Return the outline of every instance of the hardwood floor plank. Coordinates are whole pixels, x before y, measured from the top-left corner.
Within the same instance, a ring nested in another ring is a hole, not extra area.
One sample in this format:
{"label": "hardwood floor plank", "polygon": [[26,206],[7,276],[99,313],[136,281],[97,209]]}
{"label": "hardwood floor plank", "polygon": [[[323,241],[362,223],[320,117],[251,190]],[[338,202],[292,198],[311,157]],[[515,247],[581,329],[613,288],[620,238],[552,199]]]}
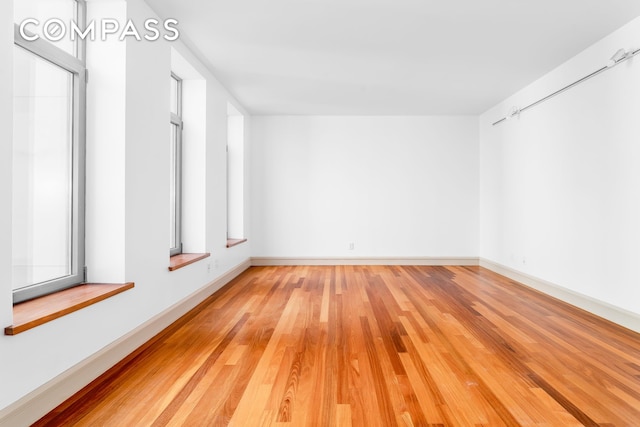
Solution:
{"label": "hardwood floor plank", "polygon": [[277,412],[277,422],[291,422],[299,383],[300,379],[303,361],[303,352],[297,352],[292,348],[288,348],[289,352],[287,351],[288,357],[283,357],[282,370],[277,376],[278,379],[286,378],[282,387],[277,388],[274,384],[271,395],[275,397],[278,389],[283,389],[282,396],[278,405]]}
{"label": "hardwood floor plank", "polygon": [[442,424],[446,416],[446,415],[442,413],[441,409],[434,398],[432,393],[428,389],[424,382],[417,380],[420,376],[420,372],[416,367],[410,355],[406,353],[400,356],[407,372],[408,379],[411,383],[417,400],[419,409],[422,413],[422,416],[418,415],[416,418],[420,417],[424,418],[424,425],[437,424]]}
{"label": "hardwood floor plank", "polygon": [[336,407],[336,422],[335,427],[351,427],[352,425],[351,407],[347,404],[338,404]]}
{"label": "hardwood floor plank", "polygon": [[264,426],[352,426],[357,427],[424,426],[441,427],[498,426],[640,426],[640,335],[547,296],[480,267],[394,266],[253,267],[34,425],[39,426]]}
{"label": "hardwood floor plank", "polygon": [[375,345],[368,318],[360,317],[363,337],[364,337],[366,353],[370,367],[372,371],[372,377],[374,384],[374,388],[377,401],[380,407],[380,418],[383,425],[388,427],[397,426],[397,423],[390,399],[379,358]]}
{"label": "hardwood floor plank", "polygon": [[570,413],[575,418],[586,427],[597,427],[600,425],[592,419],[585,413],[551,385],[537,375],[533,373],[529,377],[543,390]]}
{"label": "hardwood floor plank", "polygon": [[180,407],[191,394],[195,388],[202,379],[213,366],[223,352],[239,332],[244,324],[248,321],[249,316],[245,314],[228,334],[224,338],[221,342],[193,375],[185,385],[180,392],[163,411],[153,424],[154,427],[165,426],[176,413]]}

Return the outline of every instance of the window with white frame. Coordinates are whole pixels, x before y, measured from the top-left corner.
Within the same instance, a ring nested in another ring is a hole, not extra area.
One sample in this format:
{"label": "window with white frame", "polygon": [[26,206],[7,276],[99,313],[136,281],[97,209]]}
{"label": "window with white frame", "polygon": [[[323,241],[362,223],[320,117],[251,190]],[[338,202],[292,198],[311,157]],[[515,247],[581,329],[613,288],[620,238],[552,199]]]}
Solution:
{"label": "window with white frame", "polygon": [[84,25],[85,5],[84,0],[14,0],[14,29],[13,133],[12,252],[12,284],[14,304],[76,285],[84,282],[84,192],[85,170],[85,104],[86,70],[83,44],[80,39],[51,42],[42,37],[32,42],[21,35],[18,24],[27,18],[45,20],[49,18],[72,19],[80,26]]}
{"label": "window with white frame", "polygon": [[169,167],[170,171],[170,256],[178,255],[182,253],[182,131],[183,127],[182,114],[182,80],[176,75],[172,73],[170,82],[170,163]]}
{"label": "window with white frame", "polygon": [[227,205],[227,240],[244,240],[245,235],[244,228],[244,116],[232,104],[228,103],[227,108]]}

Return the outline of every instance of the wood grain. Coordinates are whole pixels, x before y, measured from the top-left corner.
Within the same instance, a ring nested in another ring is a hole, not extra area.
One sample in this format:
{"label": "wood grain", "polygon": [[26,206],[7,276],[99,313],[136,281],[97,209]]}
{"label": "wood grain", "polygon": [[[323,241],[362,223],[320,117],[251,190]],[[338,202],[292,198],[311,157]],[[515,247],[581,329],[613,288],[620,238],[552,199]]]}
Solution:
{"label": "wood grain", "polygon": [[622,426],[640,426],[640,335],[478,267],[392,266],[287,266],[283,267],[253,267],[34,425],[99,426],[147,425],[162,426],[210,425],[259,426]]}
{"label": "wood grain", "polygon": [[229,248],[236,246],[247,241],[247,239],[246,238],[242,238],[238,239],[230,238],[231,239],[227,239],[227,242],[226,247]]}
{"label": "wood grain", "polygon": [[182,253],[184,254],[175,255],[170,257],[170,263],[169,268],[168,266],[169,271],[174,271],[196,262],[200,260],[204,259],[210,256],[210,253]]}
{"label": "wood grain", "polygon": [[111,297],[134,287],[133,281],[122,284],[105,284],[93,283],[80,285],[14,305],[13,310],[13,325],[5,328],[5,335],[15,335],[56,319]]}

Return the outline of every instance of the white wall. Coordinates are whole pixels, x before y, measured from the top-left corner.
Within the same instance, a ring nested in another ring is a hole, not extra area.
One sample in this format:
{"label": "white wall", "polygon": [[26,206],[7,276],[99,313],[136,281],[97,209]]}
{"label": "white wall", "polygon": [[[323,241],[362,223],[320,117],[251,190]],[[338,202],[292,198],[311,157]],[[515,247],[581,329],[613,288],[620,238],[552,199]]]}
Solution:
{"label": "white wall", "polygon": [[[226,249],[226,208],[225,159],[227,103],[235,101],[206,68],[180,43],[133,41],[95,48],[100,55],[89,55],[90,76],[88,101],[89,127],[87,146],[89,167],[87,173],[87,261],[91,281],[134,281],[135,288],[107,300],[15,336],[0,336],[0,411],[17,400],[124,336],[137,327],[211,282],[250,257],[250,242],[230,249]],[[206,80],[206,161],[205,216],[205,245],[212,257],[173,272],[168,272],[169,256],[169,191],[168,164],[169,76],[171,64],[171,46],[177,49]],[[0,3],[0,57],[2,61],[0,76],[0,139],[10,141],[12,101],[11,66],[13,35],[11,1]],[[91,0],[89,7],[93,12],[134,19],[138,24],[155,15],[142,0]],[[0,319],[2,328],[11,324],[10,254],[12,241],[4,236],[0,243],[0,294]],[[10,144],[0,144],[0,176],[0,198],[11,201],[11,161]],[[11,203],[0,208],[0,235],[10,237]]]}
{"label": "white wall", "polygon": [[491,123],[504,116],[512,106],[522,107],[605,65],[612,54],[620,48],[640,48],[640,18],[597,43],[547,75],[480,116],[481,222],[481,257],[620,308],[640,314],[640,147],[637,125],[640,115],[640,57],[630,60],[522,114],[520,118],[493,127]]}
{"label": "white wall", "polygon": [[[4,0],[0,5],[0,57],[2,61],[0,68],[0,142],[0,193],[3,200],[0,209],[0,260],[0,325],[7,326],[12,322],[12,195],[12,146],[13,106],[13,2]],[[0,366],[7,366],[3,350],[6,346],[8,337],[0,336]]]}
{"label": "white wall", "polygon": [[[126,119],[125,104],[127,77],[126,60],[127,44],[112,38],[105,41],[94,41],[87,48],[87,65],[90,75],[91,84],[87,84],[87,94],[86,205],[86,246],[85,261],[88,268],[88,281],[100,280],[108,283],[125,281],[125,181]],[[127,10],[125,0],[103,1],[93,0],[88,7],[87,20],[99,22],[103,18],[116,19],[122,22],[126,21]]]}
{"label": "white wall", "polygon": [[[477,117],[365,117],[265,116],[252,118],[252,197],[253,256],[265,257],[467,257],[478,255],[478,140]],[[347,249],[350,242],[355,244],[354,250]]]}

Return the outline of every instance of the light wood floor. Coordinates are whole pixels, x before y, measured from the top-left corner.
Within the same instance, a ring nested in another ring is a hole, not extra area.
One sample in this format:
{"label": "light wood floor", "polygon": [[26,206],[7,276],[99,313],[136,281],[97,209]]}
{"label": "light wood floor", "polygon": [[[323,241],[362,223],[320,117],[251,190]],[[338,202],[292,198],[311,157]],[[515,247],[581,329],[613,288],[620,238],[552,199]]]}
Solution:
{"label": "light wood floor", "polygon": [[364,426],[640,426],[640,336],[478,267],[425,267],[339,266],[335,267],[253,267],[156,338],[40,421],[38,425],[121,426]]}

